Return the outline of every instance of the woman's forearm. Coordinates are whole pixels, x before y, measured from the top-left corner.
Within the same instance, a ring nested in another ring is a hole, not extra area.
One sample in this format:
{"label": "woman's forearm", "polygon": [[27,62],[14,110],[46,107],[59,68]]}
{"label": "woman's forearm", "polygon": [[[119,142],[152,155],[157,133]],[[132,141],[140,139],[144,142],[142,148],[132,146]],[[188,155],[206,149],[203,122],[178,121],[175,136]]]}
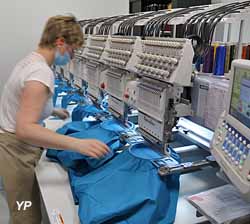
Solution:
{"label": "woman's forearm", "polygon": [[47,148],[51,148],[63,150],[64,149],[69,149],[75,151],[77,151],[76,147],[77,139],[67,136],[62,135],[41,126],[37,124],[29,124],[22,127],[18,132],[18,128],[16,134],[19,139],[31,144],[42,147]]}

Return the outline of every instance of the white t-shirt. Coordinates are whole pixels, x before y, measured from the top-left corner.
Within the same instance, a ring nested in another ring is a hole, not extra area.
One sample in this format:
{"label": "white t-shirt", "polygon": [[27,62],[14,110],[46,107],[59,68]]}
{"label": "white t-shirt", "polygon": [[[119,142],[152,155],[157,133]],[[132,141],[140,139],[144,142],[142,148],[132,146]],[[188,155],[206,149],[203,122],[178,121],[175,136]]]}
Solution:
{"label": "white t-shirt", "polygon": [[2,93],[0,104],[0,129],[10,132],[15,133],[16,127],[16,114],[19,109],[20,105],[20,97],[22,89],[25,85],[25,82],[33,80],[38,81],[42,83],[49,88],[50,92],[50,96],[42,113],[40,117],[39,123],[43,121],[46,118],[52,114],[53,108],[52,96],[54,92],[54,77],[53,72],[46,62],[45,58],[37,52],[33,52],[27,56],[16,65],[11,75],[6,84]]}

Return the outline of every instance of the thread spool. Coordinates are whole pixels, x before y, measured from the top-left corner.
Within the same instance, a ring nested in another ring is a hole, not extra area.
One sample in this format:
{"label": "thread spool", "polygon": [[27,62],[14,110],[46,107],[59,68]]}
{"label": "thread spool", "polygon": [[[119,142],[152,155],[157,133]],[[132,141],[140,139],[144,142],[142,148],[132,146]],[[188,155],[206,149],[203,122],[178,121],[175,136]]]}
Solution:
{"label": "thread spool", "polygon": [[225,71],[225,67],[226,51],[226,47],[224,46],[218,46],[216,49],[216,54],[215,59],[214,70],[213,74],[219,76],[223,76]]}

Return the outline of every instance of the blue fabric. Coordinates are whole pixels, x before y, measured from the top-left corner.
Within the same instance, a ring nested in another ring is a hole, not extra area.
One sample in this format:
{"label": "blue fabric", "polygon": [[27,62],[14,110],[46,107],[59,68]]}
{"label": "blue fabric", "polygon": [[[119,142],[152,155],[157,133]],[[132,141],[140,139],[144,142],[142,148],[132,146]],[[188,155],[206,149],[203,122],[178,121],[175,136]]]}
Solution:
{"label": "blue fabric", "polygon": [[54,81],[55,86],[56,85],[60,85],[64,82],[61,76],[57,74],[55,74],[55,78],[56,77]]}
{"label": "blue fabric", "polygon": [[55,87],[53,98],[53,103],[54,107],[56,105],[56,101],[59,94],[63,92],[66,92],[67,93],[74,90],[74,88],[70,86],[69,87],[67,82],[60,79],[55,79],[55,85],[56,83],[57,87]]}
{"label": "blue fabric", "polygon": [[93,105],[79,105],[75,107],[72,113],[72,121],[81,121],[86,117],[99,115],[107,113],[106,112],[102,110],[97,108]]}
{"label": "blue fabric", "polygon": [[64,96],[63,96],[62,100],[62,104],[61,107],[65,109],[66,109],[69,103],[71,102],[78,103],[82,102],[84,97],[81,95],[78,94],[80,93],[70,93],[68,94]]}
{"label": "blue fabric", "polygon": [[195,62],[195,66],[196,70],[200,72],[201,70],[201,64],[203,64],[203,60],[204,61],[202,56],[199,56],[197,59],[196,64]]}
{"label": "blue fabric", "polygon": [[[74,152],[66,151],[60,151],[53,155],[63,166],[69,168],[69,174],[72,192],[76,202],[79,202],[79,217],[82,224],[99,224],[103,223],[108,224],[170,224],[174,222],[176,211],[179,188],[179,175],[170,175],[163,178],[158,175],[157,168],[152,164],[151,160],[161,158],[162,155],[158,152],[154,151],[148,146],[144,144],[137,144],[126,150],[121,153],[116,153],[123,145],[119,138],[119,131],[123,131],[114,122],[108,121],[113,128],[106,128],[107,123],[97,123],[73,122],[66,125],[57,131],[77,138],[95,138],[103,142],[109,146],[111,150],[110,154],[101,159],[94,159]],[[169,148],[171,156],[177,160],[179,159],[178,155]],[[46,156],[50,156],[48,152]]]}
{"label": "blue fabric", "polygon": [[[101,122],[99,121],[86,121],[84,122],[71,122],[66,124],[62,127],[57,130],[57,133],[64,135],[69,135],[74,133],[83,131]],[[58,154],[64,152],[60,150],[50,149],[48,149],[46,155],[49,158],[54,161],[59,162],[60,162],[58,158]]]}
{"label": "blue fabric", "polygon": [[132,155],[139,158],[144,159],[151,160],[155,159],[159,159],[162,158],[162,154],[158,151],[154,150],[147,146],[143,144],[142,145],[141,143],[139,148],[138,145],[134,145],[136,146],[130,148],[129,150]]}
{"label": "blue fabric", "polygon": [[108,95],[101,92],[100,96],[98,100],[98,102],[101,108],[106,111],[108,108]]}
{"label": "blue fabric", "polygon": [[57,133],[61,134],[66,135],[72,134],[76,132],[80,132],[88,129],[100,123],[100,121],[83,121],[85,122],[79,121],[75,121],[66,124],[62,127],[57,130]]}
{"label": "blue fabric", "polygon": [[57,85],[61,85],[66,83],[65,79],[64,81],[62,75],[55,73],[57,74],[53,74],[55,75],[54,84]]}
{"label": "blue fabric", "polygon": [[[98,167],[114,156],[114,152],[124,145],[120,141],[120,137],[118,133],[114,131],[108,130],[102,128],[99,121],[91,121],[87,122],[71,122],[65,125],[56,132],[62,134],[81,139],[92,139],[94,138],[108,145],[111,151],[110,153],[101,159],[97,159],[83,155],[79,153],[67,150],[63,151],[59,151],[51,149],[47,150],[47,156],[56,160],[68,168],[77,169],[81,169],[81,172],[85,173]],[[83,164],[83,167],[80,167],[79,164]]]}
{"label": "blue fabric", "polygon": [[79,201],[79,215],[81,223],[88,224],[110,223],[115,224],[121,223],[132,224],[136,224],[140,223],[147,224],[168,224],[173,223],[175,218],[179,187],[179,175],[172,175],[162,178],[158,175],[157,170],[149,159],[141,159],[131,154],[129,150],[126,150],[121,153],[116,155],[111,162],[105,164],[97,169],[86,175],[82,175],[71,173],[72,188]]}
{"label": "blue fabric", "polygon": [[[65,167],[79,170],[80,166],[79,164],[84,164],[84,166],[81,170],[84,174],[89,171],[97,168],[110,159],[114,156],[114,152],[119,149],[122,145],[119,139],[119,136],[115,133],[114,132],[105,130],[98,127],[94,127],[96,128],[90,128],[84,131],[74,133],[69,135],[69,136],[81,139],[85,139],[94,138],[101,141],[107,145],[108,145],[111,151],[111,152],[101,159],[97,159],[80,154],[80,153],[68,151],[62,151],[57,154],[58,159]],[[87,166],[87,171],[83,170],[83,168],[85,169]]]}
{"label": "blue fabric", "polygon": [[[65,167],[70,169],[68,174],[74,173],[74,175],[78,175],[79,172],[81,175],[86,174],[97,168],[103,164],[111,159],[114,155],[116,150],[123,146],[119,139],[119,135],[113,131],[103,129],[100,125],[100,121],[86,121],[84,122],[71,122],[65,125],[61,128],[57,130],[58,133],[81,139],[94,138],[101,141],[107,145],[108,145],[111,151],[110,153],[101,159],[97,159],[86,156],[76,152],[68,151],[62,151],[58,150],[48,149],[46,155],[52,160],[61,164]],[[72,193],[76,204],[78,204],[78,199],[73,188],[71,184],[72,189]],[[71,180],[71,175],[69,175]]]}
{"label": "blue fabric", "polygon": [[108,120],[104,120],[101,124],[100,122],[100,126],[104,129],[117,132],[121,132],[135,130],[135,125],[133,123],[129,122],[127,122],[127,127],[123,127],[125,126],[116,120],[112,119],[106,119]]}

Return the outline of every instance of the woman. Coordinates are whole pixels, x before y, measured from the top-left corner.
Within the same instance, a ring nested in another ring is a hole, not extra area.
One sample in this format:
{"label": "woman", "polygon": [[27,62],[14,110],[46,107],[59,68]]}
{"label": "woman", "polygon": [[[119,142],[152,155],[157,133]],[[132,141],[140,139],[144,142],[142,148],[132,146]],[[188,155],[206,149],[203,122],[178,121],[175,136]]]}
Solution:
{"label": "woman", "polygon": [[[54,76],[50,67],[53,63],[62,65],[68,62],[73,56],[73,51],[83,45],[83,36],[81,28],[73,16],[56,16],[50,18],[47,23],[44,30],[37,50],[33,52],[18,63],[14,69],[3,91],[0,106],[0,174],[3,178],[4,188],[7,194],[7,199],[11,217],[11,224],[41,224],[41,218],[39,192],[34,173],[34,169],[41,156],[42,148],[69,149],[95,158],[99,158],[109,152],[108,147],[103,143],[93,139],[84,140],[76,139],[71,137],[60,135],[40,125],[43,120],[52,114],[59,116],[61,118],[67,118],[68,112],[61,110],[53,110],[52,103],[52,97],[54,90]],[[33,205],[25,210],[18,210],[18,204],[23,201],[31,201]]]}

